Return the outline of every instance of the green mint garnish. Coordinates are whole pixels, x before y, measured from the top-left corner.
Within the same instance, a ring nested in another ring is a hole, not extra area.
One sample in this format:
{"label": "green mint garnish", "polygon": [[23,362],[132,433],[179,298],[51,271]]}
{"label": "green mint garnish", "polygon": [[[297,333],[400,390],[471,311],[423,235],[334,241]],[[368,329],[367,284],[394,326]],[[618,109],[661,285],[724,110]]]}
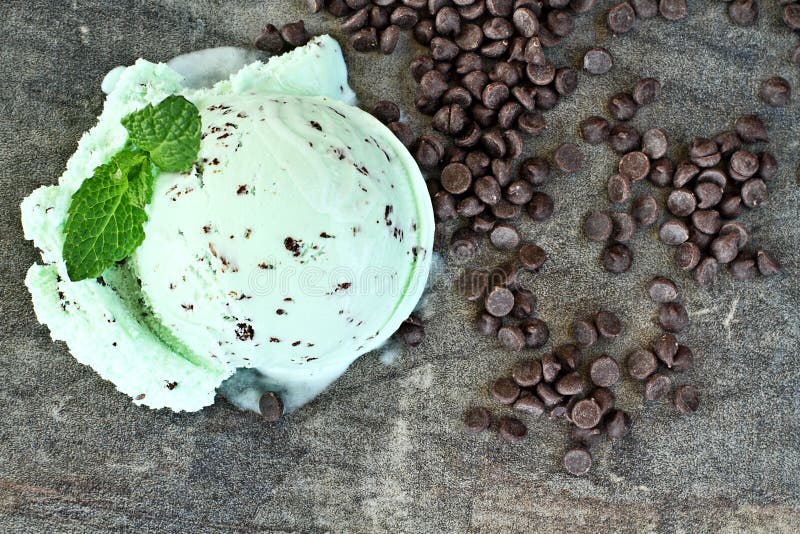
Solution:
{"label": "green mint garnish", "polygon": [[148,152],[153,162],[161,170],[169,172],[184,172],[191,169],[200,147],[201,121],[197,108],[182,96],[170,96],[156,106],[149,105],[141,110],[130,114],[122,119],[122,124],[128,130],[130,141],[139,148]]}
{"label": "green mint garnish", "polygon": [[151,200],[156,171],[181,172],[190,170],[199,152],[201,127],[200,115],[196,107],[182,96],[170,96],[155,106],[150,105],[123,118],[122,123],[128,131],[131,146],[116,154],[109,163],[97,167],[91,178],[84,181],[72,198],[65,227],[65,239],[63,255],[71,281],[100,277],[109,267],[131,255],[145,239],[143,225],[147,218],[145,208]]}

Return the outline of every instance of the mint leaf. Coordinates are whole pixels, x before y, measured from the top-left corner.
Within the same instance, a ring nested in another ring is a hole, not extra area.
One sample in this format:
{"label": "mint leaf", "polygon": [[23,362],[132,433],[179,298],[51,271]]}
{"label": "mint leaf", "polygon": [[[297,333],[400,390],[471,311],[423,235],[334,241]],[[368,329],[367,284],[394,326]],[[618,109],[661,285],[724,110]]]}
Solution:
{"label": "mint leaf", "polygon": [[143,109],[128,115],[122,119],[122,124],[128,131],[130,140],[139,148],[148,152],[153,163],[161,170],[171,172],[182,172],[190,170],[199,152],[201,133],[201,120],[199,112],[193,104],[183,97],[172,95],[155,106],[149,105]]}
{"label": "mint leaf", "polygon": [[152,194],[153,173],[149,158],[143,153],[126,150],[116,155],[109,163],[97,167],[92,177],[86,180],[73,195],[65,227],[65,239],[63,255],[71,281],[77,281],[100,276],[116,262],[128,257],[144,240],[143,224],[147,219],[144,207]]}

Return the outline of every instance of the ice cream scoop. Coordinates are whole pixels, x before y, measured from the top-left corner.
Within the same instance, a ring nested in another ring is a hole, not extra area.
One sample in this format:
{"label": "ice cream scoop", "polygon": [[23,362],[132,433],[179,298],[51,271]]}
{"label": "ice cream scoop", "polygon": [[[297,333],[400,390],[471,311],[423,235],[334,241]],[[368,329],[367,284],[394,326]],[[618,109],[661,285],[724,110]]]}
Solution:
{"label": "ice cream scoop", "polygon": [[[32,265],[26,280],[40,321],[49,325],[54,339],[64,340],[78,360],[89,365],[141,405],[191,411],[212,403],[218,386],[239,406],[256,410],[261,392],[279,391],[290,410],[313,398],[361,355],[381,345],[412,311],[424,289],[430,267],[434,226],[431,205],[422,176],[406,148],[378,121],[353,105],[341,51],[334,40],[323,36],[284,56],[250,64],[227,80],[206,89],[186,89],[174,69],[141,61],[107,80],[110,93],[97,126],[84,136],[58,185],[38,189],[22,203],[25,234],[42,250],[44,265]],[[161,173],[156,179],[143,243],[125,263],[109,270],[98,280],[69,282],[61,255],[62,229],[71,195],[92,170],[125,144],[127,134],[119,124],[120,117],[178,92],[198,107],[204,126],[198,162],[190,173]]]}

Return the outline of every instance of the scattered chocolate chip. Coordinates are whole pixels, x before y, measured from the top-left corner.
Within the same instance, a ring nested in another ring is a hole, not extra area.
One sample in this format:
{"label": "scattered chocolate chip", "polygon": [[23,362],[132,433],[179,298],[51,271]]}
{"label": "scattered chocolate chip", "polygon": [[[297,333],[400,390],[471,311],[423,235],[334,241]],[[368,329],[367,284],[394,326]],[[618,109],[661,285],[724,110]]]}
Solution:
{"label": "scattered chocolate chip", "polygon": [[549,329],[546,323],[540,319],[533,319],[523,322],[520,326],[526,340],[526,345],[530,348],[538,348],[546,344],[549,339]]}
{"label": "scattered chocolate chip", "polygon": [[694,270],[694,278],[698,285],[705,286],[711,285],[716,281],[718,270],[718,263],[715,258],[708,256],[701,259]]}
{"label": "scattered chocolate chip", "polygon": [[689,229],[683,221],[676,219],[671,219],[662,224],[659,230],[659,238],[664,243],[671,246],[677,246],[685,242],[689,239]]}
{"label": "scattered chocolate chip", "polygon": [[[563,401],[563,396],[554,391],[551,386],[544,382],[541,382],[535,386],[535,391],[539,398],[542,400],[546,407],[551,408],[559,404]],[[550,382],[552,382],[556,377],[552,375]],[[544,377],[547,378],[547,372],[544,370]]]}
{"label": "scattered chocolate chip", "polygon": [[611,7],[606,19],[606,24],[609,30],[615,34],[623,34],[633,29],[636,17],[634,10],[628,2],[621,2]]}
{"label": "scattered chocolate chip", "polygon": [[586,319],[577,319],[572,326],[572,337],[576,344],[582,347],[589,347],[595,344],[598,338],[598,333],[594,324],[593,321]]}
{"label": "scattered chocolate chip", "polygon": [[652,352],[646,349],[638,349],[627,355],[627,365],[630,376],[639,380],[644,380],[657,370],[658,364],[656,357]]}
{"label": "scattered chocolate chip", "polygon": [[737,119],[735,123],[735,129],[741,139],[747,143],[754,143],[769,140],[768,135],[763,123],[759,117],[755,115],[746,115]]}
{"label": "scattered chocolate chip", "polygon": [[773,107],[783,107],[789,105],[791,100],[791,87],[788,81],[781,77],[771,77],[763,81],[759,90],[759,96],[762,101]]}
{"label": "scattered chocolate chip", "polygon": [[310,41],[311,37],[307,31],[303,20],[301,20],[296,22],[287,24],[280,29],[280,33],[282,37],[290,46],[297,47],[304,46]]}
{"label": "scattered chocolate chip", "polygon": [[648,378],[644,387],[644,395],[647,400],[652,401],[659,400],[668,394],[671,388],[671,381],[669,377],[660,373],[655,373]]}
{"label": "scattered chocolate chip", "polygon": [[485,336],[496,336],[501,324],[501,320],[487,312],[481,312],[476,319],[476,327],[479,333]]}
{"label": "scattered chocolate chip", "polygon": [[640,133],[632,126],[625,124],[617,124],[610,130],[609,137],[609,144],[614,151],[621,154],[636,150],[640,147],[641,137]]}
{"label": "scattered chocolate chip", "polygon": [[607,416],[606,425],[606,431],[609,438],[613,440],[618,440],[623,438],[629,433],[631,425],[631,420],[627,413],[621,410],[616,410]]}
{"label": "scattered chocolate chip", "polygon": [[677,300],[679,293],[677,285],[670,279],[663,277],[656,277],[648,284],[648,292],[652,300],[657,303],[671,302]]}
{"label": "scattered chocolate chip", "polygon": [[558,393],[562,395],[569,396],[577,395],[585,393],[586,389],[586,384],[583,378],[579,372],[574,371],[561,377],[556,383],[555,388]]}
{"label": "scattered chocolate chip", "polygon": [[508,315],[514,307],[514,295],[510,290],[504,287],[495,287],[490,290],[485,301],[486,312],[487,311],[495,317],[503,317]]}
{"label": "scattered chocolate chip", "polygon": [[259,401],[259,407],[262,418],[268,422],[277,422],[283,417],[284,405],[281,397],[278,393],[269,391],[263,394]]}
{"label": "scattered chocolate chip", "polygon": [[635,115],[638,109],[638,105],[631,94],[622,92],[614,94],[609,100],[608,105],[608,111],[613,118],[619,121],[626,121],[632,119]]}
{"label": "scattered chocolate chip", "polygon": [[658,312],[658,322],[665,331],[675,333],[683,331],[688,327],[689,321],[688,313],[682,304],[675,302],[667,302],[660,305]]}
{"label": "scattered chocolate chip", "polygon": [[781,272],[781,265],[765,251],[759,250],[757,254],[757,266],[760,273],[765,276],[772,276]]}
{"label": "scattered chocolate chip", "polygon": [[666,20],[675,21],[685,18],[688,14],[687,0],[659,0],[659,12]]}
{"label": "scattered chocolate chip", "polygon": [[504,440],[510,443],[515,443],[524,439],[527,434],[527,427],[518,419],[511,417],[504,417],[500,419],[499,426],[499,434]]}
{"label": "scattered chocolate chip", "polygon": [[[542,358],[543,380],[548,383],[552,383],[556,379],[562,368],[562,364],[553,353],[547,353]],[[540,398],[545,399],[540,394]]]}
{"label": "scattered chocolate chip", "polygon": [[279,30],[273,24],[267,24],[264,30],[259,37],[256,38],[255,43],[255,47],[260,50],[275,55],[280,54],[284,48],[284,41]]}
{"label": "scattered chocolate chip", "polygon": [[652,78],[643,78],[638,80],[633,89],[633,99],[639,106],[643,106],[651,104],[657,101],[661,95],[661,85],[658,79]]}
{"label": "scattered chocolate chip", "polygon": [[656,198],[649,194],[645,194],[636,198],[633,202],[631,209],[631,214],[639,226],[644,227],[650,226],[656,222],[660,215],[660,211]]}
{"label": "scattered chocolate chip", "polygon": [[756,0],[734,0],[728,4],[728,13],[733,23],[744,27],[751,26],[757,21],[759,10]]}
{"label": "scattered chocolate chip", "polygon": [[589,451],[583,447],[573,447],[566,452],[563,460],[563,464],[566,470],[571,474],[577,476],[585,475],[591,469],[592,463],[592,457]]}
{"label": "scattered chocolate chip", "polygon": [[514,306],[511,313],[512,316],[518,319],[526,319],[533,315],[537,304],[537,300],[534,294],[529,290],[520,288],[513,291],[515,300]]}
{"label": "scattered chocolate chip", "polygon": [[569,143],[564,143],[559,146],[554,153],[553,159],[557,167],[562,171],[568,173],[573,173],[579,171],[583,162],[583,158],[579,148],[575,144]]}
{"label": "scattered chocolate chip", "polygon": [[594,321],[599,334],[603,337],[609,339],[617,338],[622,333],[623,325],[615,313],[607,310],[601,310],[596,315]]}
{"label": "scattered chocolate chip", "polygon": [[676,409],[681,413],[687,415],[693,413],[698,409],[700,402],[700,397],[699,393],[695,387],[690,385],[685,385],[678,388],[675,393],[674,402]]}
{"label": "scattered chocolate chip", "polygon": [[614,203],[624,203],[630,198],[631,190],[631,184],[629,180],[621,175],[617,174],[608,179],[607,188],[609,200]]}
{"label": "scattered chocolate chip", "polygon": [[554,208],[552,198],[545,193],[537,192],[533,196],[527,207],[528,214],[534,221],[543,221],[549,219],[552,215]]}
{"label": "scattered chocolate chip", "polygon": [[631,240],[636,230],[636,223],[632,216],[626,213],[620,212],[613,212],[611,215],[613,229],[611,237],[614,241],[624,243]]}
{"label": "scattered chocolate chip", "polygon": [[491,414],[488,409],[481,407],[475,407],[466,411],[464,418],[464,424],[467,430],[472,433],[479,433],[485,431],[490,426],[491,420]]}
{"label": "scattered chocolate chip", "polygon": [[594,211],[589,214],[584,221],[583,226],[584,233],[589,240],[599,242],[604,242],[610,238],[612,231],[612,221],[610,216],[604,212]]}
{"label": "scattered chocolate chip", "polygon": [[693,353],[689,348],[683,345],[679,345],[672,364],[672,370],[678,372],[686,372],[693,364]]}
{"label": "scattered chocolate chip", "polygon": [[607,73],[613,66],[613,58],[611,54],[606,48],[590,48],[584,55],[583,60],[583,68],[591,74],[600,75]]}
{"label": "scattered chocolate chip", "polygon": [[602,416],[600,407],[595,399],[591,398],[587,398],[576,402],[571,411],[570,416],[571,420],[576,427],[586,429],[595,427],[600,421]]}
{"label": "scattered chocolate chip", "polygon": [[620,379],[620,369],[618,363],[614,359],[607,355],[602,355],[591,363],[589,371],[592,382],[597,386],[603,388],[608,388],[615,384]]}
{"label": "scattered chocolate chip", "polygon": [[650,162],[648,157],[644,152],[634,151],[626,154],[622,157],[619,163],[618,168],[620,175],[632,182],[637,182],[647,177],[650,171]]}

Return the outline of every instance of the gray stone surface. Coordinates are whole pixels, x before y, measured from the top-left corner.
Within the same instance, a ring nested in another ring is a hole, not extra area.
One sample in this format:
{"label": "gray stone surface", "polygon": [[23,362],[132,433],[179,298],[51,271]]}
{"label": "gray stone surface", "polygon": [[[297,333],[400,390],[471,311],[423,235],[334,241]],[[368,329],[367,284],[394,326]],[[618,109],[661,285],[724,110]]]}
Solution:
{"label": "gray stone surface", "polygon": [[[327,16],[305,14],[300,1],[5,0],[0,7],[4,28],[0,36],[0,211],[3,231],[0,235],[0,531],[349,531],[796,532],[800,521],[800,378],[797,359],[800,340],[800,194],[797,181],[800,113],[797,102],[782,110],[768,109],[755,96],[760,79],[780,73],[800,90],[800,72],[785,59],[797,39],[780,23],[777,2],[763,2],[756,28],[736,28],[729,23],[722,2],[690,1],[691,19],[673,24],[658,18],[639,22],[632,34],[611,38],[600,21],[608,3],[579,20],[576,36],[552,55],[573,65],[594,39],[613,51],[618,64],[606,77],[581,76],[580,90],[549,115],[550,132],[529,145],[529,153],[546,153],[563,140],[575,140],[577,120],[602,110],[607,95],[631,86],[638,76],[655,75],[664,81],[664,99],[640,112],[634,124],[664,127],[676,143],[729,127],[738,114],[755,111],[767,120],[781,167],[768,207],[744,216],[756,244],[775,252],[786,268],[780,277],[735,284],[725,275],[713,289],[698,289],[671,266],[669,250],[655,241],[653,230],[636,235],[633,271],[615,278],[601,273],[596,262],[600,246],[586,242],[577,229],[588,209],[608,207],[602,188],[616,161],[607,148],[582,146],[587,163],[580,174],[556,177],[546,188],[556,199],[556,216],[546,224],[523,223],[525,238],[545,246],[552,258],[541,274],[523,280],[540,297],[540,316],[550,323],[556,343],[566,340],[570,319],[604,305],[620,312],[627,325],[624,337],[589,351],[620,356],[657,335],[644,284],[658,273],[678,280],[694,322],[684,338],[697,352],[697,367],[677,380],[696,384],[704,395],[700,411],[691,417],[679,417],[666,402],[641,404],[641,386],[627,381],[618,390],[621,405],[632,412],[635,427],[627,440],[595,448],[595,467],[585,479],[566,476],[558,463],[568,443],[565,424],[542,419],[529,420],[530,435],[515,447],[501,444],[494,433],[465,437],[459,421],[465,406],[489,404],[485,385],[519,358],[472,333],[473,308],[457,298],[447,284],[464,266],[452,264],[440,278],[426,306],[428,341],[387,366],[375,355],[365,356],[320,399],[276,426],[270,426],[222,401],[198,414],[181,415],[138,408],[70,356],[36,321],[22,279],[37,255],[22,236],[17,205],[35,186],[52,183],[101,107],[100,82],[106,70],[140,56],[159,61],[200,47],[247,44],[266,20],[285,23],[303,14],[313,31],[328,31],[334,24]],[[417,123],[411,104],[414,83],[405,70],[414,48],[407,39],[393,58],[360,55],[346,48],[353,84],[366,106],[383,97],[400,99]],[[486,247],[469,265],[482,265],[501,258]]]}

